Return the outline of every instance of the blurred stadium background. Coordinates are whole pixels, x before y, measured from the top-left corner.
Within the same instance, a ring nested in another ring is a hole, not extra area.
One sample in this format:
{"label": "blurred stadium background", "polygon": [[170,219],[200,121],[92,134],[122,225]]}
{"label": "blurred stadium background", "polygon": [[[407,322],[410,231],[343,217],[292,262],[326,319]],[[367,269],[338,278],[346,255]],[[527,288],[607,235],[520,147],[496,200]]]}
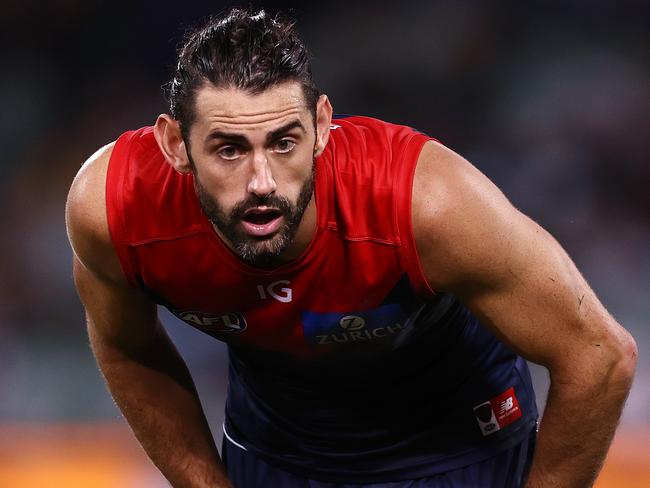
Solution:
{"label": "blurred stadium background", "polygon": [[[601,488],[650,487],[650,327],[650,39],[650,4],[646,1],[403,1],[345,2],[334,0],[311,7],[297,2],[251,2],[270,11],[294,9],[299,29],[314,53],[315,76],[339,112],[370,115],[419,128],[464,155],[494,180],[516,205],[552,232],[570,253],[608,308],[635,335],[640,351],[638,373],[612,450],[597,485]],[[0,59],[0,216],[4,222],[0,250],[0,488],[83,487],[157,488],[167,486],[136,444],[107,393],[87,345],[82,310],[73,288],[63,214],[67,189],[80,164],[98,148],[125,130],[151,124],[165,108],[160,90],[173,63],[175,45],[188,25],[233,3],[207,2],[64,0],[2,0]],[[226,357],[223,346],[165,316],[168,328],[191,367],[216,438],[220,440]],[[547,381],[543,368],[533,369],[542,405]]]}

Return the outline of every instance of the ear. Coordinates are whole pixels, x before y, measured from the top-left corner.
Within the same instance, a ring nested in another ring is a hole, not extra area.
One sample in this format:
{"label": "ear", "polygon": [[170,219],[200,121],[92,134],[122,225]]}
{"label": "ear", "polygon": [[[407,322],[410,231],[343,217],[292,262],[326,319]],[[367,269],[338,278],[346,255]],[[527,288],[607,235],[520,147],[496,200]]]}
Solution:
{"label": "ear", "polygon": [[154,128],[154,135],[158,145],[166,160],[178,173],[185,174],[190,173],[192,168],[188,157],[186,147],[181,132],[179,122],[167,114],[160,114],[157,119]]}
{"label": "ear", "polygon": [[314,150],[314,157],[320,156],[323,152],[329,140],[330,130],[333,110],[330,102],[327,96],[323,94],[319,98],[316,107],[316,144]]}

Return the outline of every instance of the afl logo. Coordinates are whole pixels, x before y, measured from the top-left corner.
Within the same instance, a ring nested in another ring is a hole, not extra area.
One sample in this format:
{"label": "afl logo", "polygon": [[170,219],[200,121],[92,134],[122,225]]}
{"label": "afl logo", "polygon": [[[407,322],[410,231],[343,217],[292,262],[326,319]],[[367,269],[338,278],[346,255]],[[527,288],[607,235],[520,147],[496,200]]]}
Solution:
{"label": "afl logo", "polygon": [[209,333],[219,332],[234,333],[238,333],[244,331],[247,327],[247,322],[242,314],[235,312],[228,313],[220,315],[196,311],[177,311],[176,315],[185,322]]}
{"label": "afl logo", "polygon": [[359,330],[365,327],[365,321],[362,317],[354,315],[350,315],[340,318],[339,324],[342,328],[348,331],[354,331]]}

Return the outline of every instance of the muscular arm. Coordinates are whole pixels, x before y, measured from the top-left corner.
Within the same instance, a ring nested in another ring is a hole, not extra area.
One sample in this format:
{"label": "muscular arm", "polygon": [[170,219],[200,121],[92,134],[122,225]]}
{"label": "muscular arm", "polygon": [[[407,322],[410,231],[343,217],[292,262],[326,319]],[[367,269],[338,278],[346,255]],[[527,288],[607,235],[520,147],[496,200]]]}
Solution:
{"label": "muscular arm", "polygon": [[155,306],[148,298],[127,283],[111,243],[107,226],[104,194],[106,171],[112,145],[98,151],[81,169],[71,188],[66,209],[68,232],[75,254],[73,267],[76,286],[86,310],[88,333],[93,352],[113,397],[140,442],[151,459],[173,486],[179,488],[230,487],[190,375],[183,361],[158,321]]}
{"label": "muscular arm", "polygon": [[568,256],[554,239],[535,223],[512,207],[500,191],[470,164],[451,151],[435,143],[427,143],[418,161],[413,190],[413,224],[417,247],[425,274],[432,288],[454,293],[503,341],[525,358],[543,365],[549,370],[551,382],[546,408],[540,427],[536,452],[527,484],[528,488],[545,487],[591,487],[604,460],[630,387],[636,363],[637,350],[633,339],[604,308]]}

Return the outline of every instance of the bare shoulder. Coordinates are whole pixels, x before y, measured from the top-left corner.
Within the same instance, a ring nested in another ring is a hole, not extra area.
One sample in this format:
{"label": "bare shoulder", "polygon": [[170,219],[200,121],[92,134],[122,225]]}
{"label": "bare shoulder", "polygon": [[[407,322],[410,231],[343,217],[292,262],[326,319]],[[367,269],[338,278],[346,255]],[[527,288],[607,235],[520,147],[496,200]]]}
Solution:
{"label": "bare shoulder", "polygon": [[[465,191],[470,190],[474,195],[486,192],[492,193],[496,188],[478,169],[457,153],[436,141],[429,141],[424,146],[419,157],[416,170],[414,184],[414,197],[425,197],[425,201],[418,200],[422,203],[426,203],[428,192],[435,191],[440,203],[444,204],[463,196]],[[421,189],[425,193],[418,193]],[[464,193],[457,194],[458,190]]]}
{"label": "bare shoulder", "polygon": [[498,260],[515,257],[511,252],[493,255],[487,263],[485,253],[490,248],[503,251],[509,249],[516,240],[521,247],[522,241],[515,236],[519,232],[543,232],[540,228],[513,207],[500,190],[472,164],[453,151],[436,142],[429,142],[424,147],[419,158],[414,178],[412,211],[414,233],[423,268],[433,287],[441,290],[462,287],[464,281],[475,282],[491,271],[485,268],[490,266],[492,271],[499,269],[507,269],[507,263]]}
{"label": "bare shoulder", "polygon": [[107,218],[105,193],[106,177],[110,159],[115,143],[113,142],[97,150],[82,166],[74,179],[69,192],[66,205],[66,223],[68,235],[76,258],[83,266],[95,274],[119,282],[123,282],[124,278],[121,272],[119,262],[112,245]]}
{"label": "bare shoulder", "polygon": [[427,143],[420,156],[414,177],[412,214],[414,235],[423,273],[433,289],[453,293],[504,342],[525,358],[559,371],[569,371],[576,365],[565,360],[570,357],[575,359],[576,351],[590,352],[584,364],[596,358],[632,357],[636,355],[634,341],[606,310],[568,255],[548,232],[513,206],[496,186],[477,169],[460,156],[436,143]]}

